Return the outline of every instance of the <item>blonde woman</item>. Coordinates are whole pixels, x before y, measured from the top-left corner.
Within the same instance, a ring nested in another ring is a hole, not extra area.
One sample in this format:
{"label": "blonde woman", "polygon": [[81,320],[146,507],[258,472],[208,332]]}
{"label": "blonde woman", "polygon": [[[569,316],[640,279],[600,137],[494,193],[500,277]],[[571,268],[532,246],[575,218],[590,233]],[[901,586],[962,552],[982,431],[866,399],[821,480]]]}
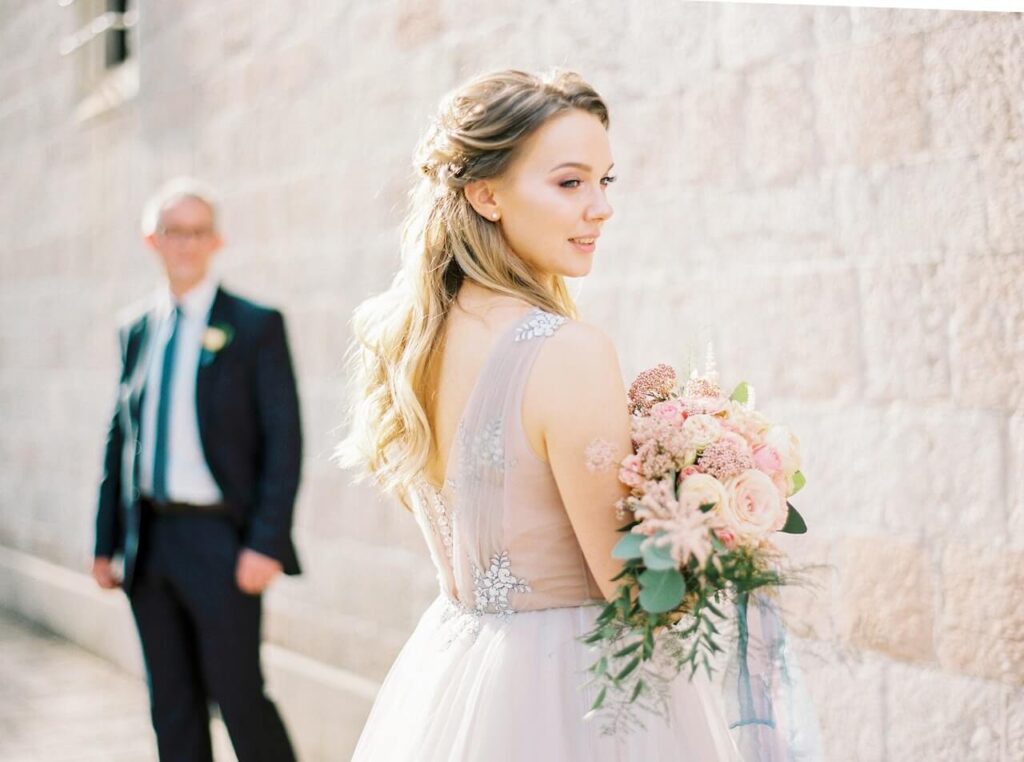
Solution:
{"label": "blonde woman", "polygon": [[614,597],[616,521],[613,505],[624,493],[614,468],[589,469],[585,452],[597,441],[611,463],[632,450],[626,395],[615,350],[603,332],[579,319],[563,278],[585,276],[592,267],[600,235],[613,214],[607,191],[614,179],[606,103],[579,75],[565,71],[542,77],[518,71],[502,71],[472,80],[447,97],[418,150],[419,181],[404,231],[402,266],[389,290],[359,306],[354,318],[354,397],[350,433],[339,449],[340,462],[357,467],[409,507],[420,524],[438,572],[441,594],[424,615],[387,676],[360,740],[353,760],[428,762],[551,760],[730,760],[740,758],[716,699],[706,682],[675,681],[669,722],[652,717],[645,730],[614,737],[602,736],[600,723],[583,719],[594,697],[581,688],[593,655],[578,638],[592,627],[599,603]]}

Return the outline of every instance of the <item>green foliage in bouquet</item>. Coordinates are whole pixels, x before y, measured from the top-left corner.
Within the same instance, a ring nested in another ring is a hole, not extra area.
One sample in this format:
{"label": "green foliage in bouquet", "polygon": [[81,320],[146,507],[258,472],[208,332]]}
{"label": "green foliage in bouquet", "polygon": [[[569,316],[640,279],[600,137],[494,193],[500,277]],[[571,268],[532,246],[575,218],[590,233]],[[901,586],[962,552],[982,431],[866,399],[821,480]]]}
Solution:
{"label": "green foliage in bouquet", "polygon": [[[623,534],[611,554],[625,563],[613,581],[619,582],[618,596],[606,605],[597,618],[594,629],[582,636],[582,641],[599,649],[603,654],[590,668],[590,684],[599,687],[588,716],[607,709],[603,733],[613,735],[632,726],[643,727],[644,714],[666,715],[670,682],[683,671],[690,680],[701,667],[711,678],[715,655],[723,652],[723,624],[730,622],[725,607],[746,602],[751,594],[761,589],[779,587],[787,582],[779,570],[769,563],[765,552],[740,545],[730,550],[716,537],[711,537],[714,553],[703,567],[693,557],[680,569],[667,548],[656,543],[658,536],[648,537],[630,532],[640,522],[632,521],[619,529]],[[789,511],[784,533],[806,533],[806,524],[795,508],[789,503]],[[741,649],[746,640],[741,632]],[[706,512],[714,506],[701,506]]]}

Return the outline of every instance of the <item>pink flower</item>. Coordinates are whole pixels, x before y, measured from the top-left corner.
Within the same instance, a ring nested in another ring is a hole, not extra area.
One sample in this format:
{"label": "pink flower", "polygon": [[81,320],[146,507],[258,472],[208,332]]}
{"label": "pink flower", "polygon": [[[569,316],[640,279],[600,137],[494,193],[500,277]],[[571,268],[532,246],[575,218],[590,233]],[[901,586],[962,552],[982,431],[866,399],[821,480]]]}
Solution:
{"label": "pink flower", "polygon": [[729,551],[736,547],[738,539],[734,531],[728,528],[721,527],[713,530],[715,535]]}
{"label": "pink flower", "polygon": [[676,388],[676,374],[673,368],[665,364],[661,364],[653,368],[641,372],[634,381],[628,392],[631,413],[645,415],[650,411],[651,406],[660,401],[669,398]]}
{"label": "pink flower", "polygon": [[644,476],[642,472],[642,466],[640,458],[636,454],[632,454],[623,459],[620,465],[619,474],[620,481],[632,488],[640,487],[644,482]]}
{"label": "pink flower", "polygon": [[784,494],[780,492],[775,482],[764,472],[754,469],[747,469],[726,482],[725,487],[729,499],[720,514],[728,528],[735,530],[738,534],[750,537],[763,537],[772,532],[780,530],[785,524],[788,511]]}
{"label": "pink flower", "polygon": [[696,448],[703,448],[719,439],[723,433],[720,422],[717,418],[706,414],[693,414],[686,419],[682,427],[683,433]]}
{"label": "pink flower", "polygon": [[800,469],[801,464],[800,441],[787,427],[780,425],[772,425],[764,435],[764,441],[778,452],[782,462],[783,469],[790,474]]}
{"label": "pink flower", "polygon": [[719,440],[706,447],[699,458],[697,464],[701,470],[712,475],[720,480],[724,481],[754,467],[754,462],[748,446],[743,438],[738,435],[726,432]]}
{"label": "pink flower", "polygon": [[771,475],[773,475],[782,469],[782,461],[778,451],[768,445],[759,445],[754,448],[753,453],[753,457],[757,468]]}
{"label": "pink flower", "polygon": [[678,401],[674,400],[668,400],[655,404],[651,411],[651,415],[656,418],[668,421],[681,421],[685,419],[682,407]]}

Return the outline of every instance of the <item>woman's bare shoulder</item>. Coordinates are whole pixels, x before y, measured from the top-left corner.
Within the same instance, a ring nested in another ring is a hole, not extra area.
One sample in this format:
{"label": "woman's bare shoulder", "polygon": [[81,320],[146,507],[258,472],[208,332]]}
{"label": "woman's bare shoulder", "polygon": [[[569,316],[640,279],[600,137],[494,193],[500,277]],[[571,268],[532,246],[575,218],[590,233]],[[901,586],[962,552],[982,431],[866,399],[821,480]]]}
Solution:
{"label": "woman's bare shoulder", "polygon": [[589,322],[578,320],[567,320],[550,338],[537,360],[539,373],[559,378],[583,380],[595,371],[619,372],[618,353],[612,340],[603,329]]}
{"label": "woman's bare shoulder", "polygon": [[569,408],[579,409],[579,402],[614,399],[625,394],[617,351],[611,338],[603,329],[591,323],[578,320],[568,320],[549,339],[538,355],[533,372],[534,397],[545,411],[552,414],[563,413]]}

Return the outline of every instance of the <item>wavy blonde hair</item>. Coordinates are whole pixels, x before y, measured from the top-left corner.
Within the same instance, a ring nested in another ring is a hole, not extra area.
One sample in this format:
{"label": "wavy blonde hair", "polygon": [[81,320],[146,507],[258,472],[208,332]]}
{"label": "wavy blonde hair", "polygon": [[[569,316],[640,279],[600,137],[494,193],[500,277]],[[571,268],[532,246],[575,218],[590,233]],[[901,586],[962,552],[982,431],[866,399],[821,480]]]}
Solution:
{"label": "wavy blonde hair", "polygon": [[477,77],[448,94],[416,149],[415,164],[419,177],[410,194],[411,202],[402,230],[401,266],[388,290],[359,304],[352,317],[353,339],[348,355],[350,394],[347,435],[337,446],[333,459],[344,467],[357,469],[356,481],[371,477],[387,493],[395,496],[408,508],[409,487],[428,463],[432,440],[426,405],[433,358],[441,344],[444,321],[463,281],[467,279],[496,292],[520,298],[544,310],[573,318],[577,309],[561,277],[536,272],[511,251],[497,224],[479,215],[468,202],[463,189],[473,180],[500,177],[517,157],[517,149],[549,118],[575,108],[596,115],[607,129],[608,109],[596,91],[574,72],[556,69],[543,76],[509,69]]}

